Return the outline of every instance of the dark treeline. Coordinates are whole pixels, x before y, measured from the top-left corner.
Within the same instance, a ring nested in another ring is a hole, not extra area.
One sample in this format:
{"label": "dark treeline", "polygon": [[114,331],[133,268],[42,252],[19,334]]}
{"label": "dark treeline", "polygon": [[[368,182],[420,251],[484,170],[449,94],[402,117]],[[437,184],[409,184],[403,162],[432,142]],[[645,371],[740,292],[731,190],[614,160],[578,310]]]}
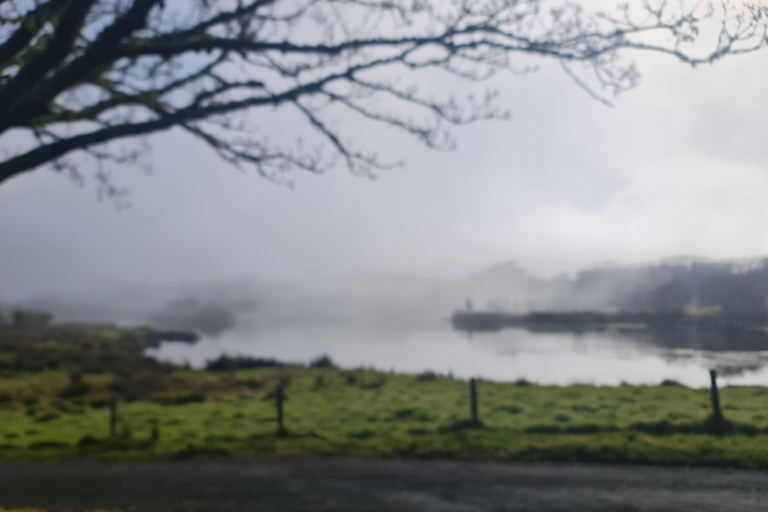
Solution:
{"label": "dark treeline", "polygon": [[[234,356],[224,354],[213,360],[208,360],[206,364],[206,370],[216,372],[268,368],[300,368],[307,367],[302,363],[281,361],[274,358],[255,357],[242,355]],[[310,361],[308,368],[336,368],[337,366],[328,355],[322,355]]]}
{"label": "dark treeline", "polygon": [[712,314],[735,321],[764,322],[767,316],[766,300],[768,296],[768,258],[760,260],[716,262],[678,259],[650,265],[598,267],[581,271],[571,278],[565,275],[551,280],[537,279],[529,276],[513,264],[499,265],[481,273],[471,279],[466,291],[480,311],[518,314],[540,312],[574,312],[615,310],[651,313],[658,316],[681,314],[686,311]]}
{"label": "dark treeline", "polygon": [[601,306],[618,308],[624,310],[647,310],[658,314],[681,313],[686,307],[695,306],[700,309],[711,308],[722,317],[741,322],[766,322],[766,300],[768,296],[768,258],[752,263],[719,262],[715,263],[665,264],[641,267],[592,269],[579,273],[563,297],[564,301],[589,305],[590,297],[602,295],[601,291],[610,290]]}
{"label": "dark treeline", "polygon": [[[629,267],[605,267],[581,271],[573,280],[564,277],[549,281],[540,281],[537,286],[541,300],[538,305],[521,311],[484,310],[476,311],[456,311],[451,320],[456,329],[469,331],[492,331],[510,327],[523,327],[529,330],[546,332],[563,331],[602,330],[609,328],[641,326],[658,334],[668,331],[694,330],[693,345],[699,345],[707,341],[702,338],[705,332],[729,333],[727,337],[733,341],[737,335],[742,337],[738,344],[750,348],[765,347],[766,337],[762,331],[768,321],[768,258],[759,261],[743,262],[691,262]],[[709,345],[720,346],[722,336],[718,335]]]}

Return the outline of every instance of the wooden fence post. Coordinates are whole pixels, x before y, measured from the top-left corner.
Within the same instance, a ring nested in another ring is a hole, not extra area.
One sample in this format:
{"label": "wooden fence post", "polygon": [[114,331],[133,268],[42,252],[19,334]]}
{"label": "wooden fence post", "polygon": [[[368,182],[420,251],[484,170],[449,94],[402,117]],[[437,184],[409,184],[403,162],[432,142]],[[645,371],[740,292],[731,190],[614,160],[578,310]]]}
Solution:
{"label": "wooden fence post", "polygon": [[713,415],[713,419],[720,420],[723,418],[720,406],[719,399],[717,383],[717,375],[715,370],[710,370],[711,390],[711,399]]}
{"label": "wooden fence post", "polygon": [[284,437],[287,433],[284,424],[283,406],[285,397],[283,384],[279,382],[276,392],[277,425],[278,423],[277,435],[280,437]]}
{"label": "wooden fence post", "polygon": [[116,398],[112,395],[109,402],[109,425],[110,437],[115,438],[116,436],[117,412],[117,402]]}
{"label": "wooden fence post", "polygon": [[159,420],[155,418],[152,422],[151,433],[151,441],[153,444],[158,442],[160,438],[160,429]]}
{"label": "wooden fence post", "polygon": [[470,382],[470,389],[471,411],[471,417],[472,425],[476,427],[479,426],[478,412],[477,407],[476,379],[471,377]]}

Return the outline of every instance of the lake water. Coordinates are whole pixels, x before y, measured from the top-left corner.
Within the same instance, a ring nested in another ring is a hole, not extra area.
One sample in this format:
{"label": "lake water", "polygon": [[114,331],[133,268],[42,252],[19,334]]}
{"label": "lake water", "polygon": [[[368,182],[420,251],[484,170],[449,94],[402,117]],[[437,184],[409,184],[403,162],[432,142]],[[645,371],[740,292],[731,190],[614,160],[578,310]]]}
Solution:
{"label": "lake water", "polygon": [[217,358],[220,354],[272,357],[285,361],[304,362],[326,353],[341,367],[374,367],[382,370],[413,373],[429,370],[462,378],[477,377],[508,382],[521,378],[543,384],[590,383],[600,385],[617,385],[623,381],[634,384],[656,384],[665,379],[673,379],[690,386],[705,387],[709,384],[708,368],[719,368],[721,384],[744,385],[753,384],[768,385],[768,343],[750,343],[746,351],[722,350],[735,344],[692,341],[673,343],[646,335],[633,335],[619,332],[573,333],[534,333],[519,329],[509,329],[502,332],[467,335],[446,327],[398,329],[355,328],[335,325],[285,327],[256,330],[247,334],[230,332],[215,338],[204,338],[195,344],[163,343],[159,349],[149,349],[148,354],[159,359],[182,363],[186,361],[195,367],[203,367],[206,360]]}

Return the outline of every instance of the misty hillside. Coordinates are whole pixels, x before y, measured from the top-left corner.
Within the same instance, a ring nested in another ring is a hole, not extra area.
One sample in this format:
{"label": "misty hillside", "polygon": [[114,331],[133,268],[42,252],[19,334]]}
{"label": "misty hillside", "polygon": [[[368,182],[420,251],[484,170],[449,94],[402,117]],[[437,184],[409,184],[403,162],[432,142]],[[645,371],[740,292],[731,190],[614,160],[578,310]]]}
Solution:
{"label": "misty hillside", "polygon": [[511,312],[623,309],[630,310],[677,311],[690,306],[714,308],[730,316],[744,318],[764,318],[768,293],[768,260],[711,261],[690,257],[681,257],[647,265],[598,267],[581,271],[571,278],[542,279],[531,276],[513,262],[507,262],[489,267],[462,279],[449,280],[400,274],[366,273],[338,279],[322,278],[291,282],[242,281],[160,288],[153,290],[124,290],[118,293],[73,297],[52,297],[32,299],[20,304],[6,304],[4,310],[20,307],[53,312],[58,321],[82,321],[154,326],[161,328],[188,329],[215,336],[232,329],[250,329],[260,326],[336,323],[344,325],[402,327],[442,325],[454,310],[470,307],[476,310]]}

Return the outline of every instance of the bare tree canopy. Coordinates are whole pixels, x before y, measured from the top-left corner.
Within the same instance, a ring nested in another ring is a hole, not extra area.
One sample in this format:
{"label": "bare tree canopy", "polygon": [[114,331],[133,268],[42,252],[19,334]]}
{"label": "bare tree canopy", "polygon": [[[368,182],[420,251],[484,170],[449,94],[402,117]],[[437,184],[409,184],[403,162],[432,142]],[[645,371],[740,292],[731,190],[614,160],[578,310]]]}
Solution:
{"label": "bare tree canopy", "polygon": [[[208,145],[230,164],[254,168],[268,179],[280,181],[292,169],[320,172],[341,162],[358,175],[392,164],[355,145],[328,118],[342,109],[369,121],[387,124],[412,135],[431,148],[451,146],[445,127],[506,116],[494,103],[494,92],[459,99],[442,91],[424,91],[419,73],[440,73],[459,80],[483,81],[500,72],[529,72],[530,56],[557,60],[577,84],[601,101],[637,85],[638,72],[620,51],[632,49],[667,54],[689,65],[713,62],[725,56],[753,51],[765,45],[767,12],[764,7],[671,3],[649,1],[609,13],[588,13],[576,5],[542,0],[0,0],[0,182],[47,164],[76,174],[80,155],[94,158],[103,171],[103,162],[132,163],[142,154],[141,138],[176,126]],[[318,137],[317,143],[278,143],[269,139],[262,112],[291,108]],[[713,39],[699,34],[705,23],[715,26]]]}

